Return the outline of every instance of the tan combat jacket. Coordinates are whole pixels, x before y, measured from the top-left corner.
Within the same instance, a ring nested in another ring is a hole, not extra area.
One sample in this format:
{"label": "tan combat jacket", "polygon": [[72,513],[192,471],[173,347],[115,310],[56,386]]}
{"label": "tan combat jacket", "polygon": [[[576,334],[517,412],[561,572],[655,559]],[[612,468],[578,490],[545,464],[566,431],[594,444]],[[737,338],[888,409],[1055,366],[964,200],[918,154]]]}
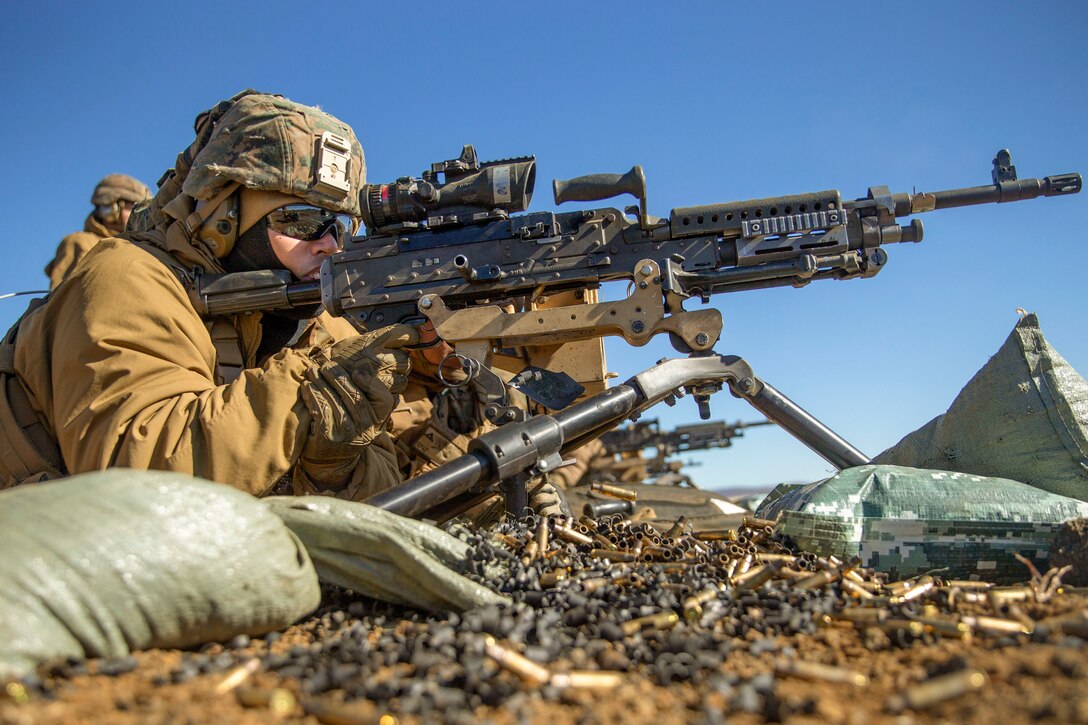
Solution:
{"label": "tan combat jacket", "polygon": [[83,231],[70,234],[64,237],[58,247],[54,258],[44,269],[45,274],[50,278],[50,289],[55,289],[70,273],[80,259],[101,240],[115,235],[90,214],[86,219]]}
{"label": "tan combat jacket", "polygon": [[[41,423],[56,437],[66,470],[72,474],[115,466],[179,471],[222,482],[258,495],[268,492],[297,462],[310,425],[310,416],[300,397],[300,384],[312,364],[305,350],[284,349],[258,367],[254,358],[261,336],[259,312],[204,321],[196,311],[179,276],[152,252],[184,269],[218,270],[218,262],[192,246],[174,224],[165,235],[159,231],[135,235],[135,243],[121,239],[102,240],[85,258],[66,283],[53,292],[46,304],[26,316],[17,331],[11,383],[20,383]],[[347,492],[371,492],[399,482],[391,440],[381,436],[365,452]],[[0,486],[29,479],[0,459]],[[244,368],[233,382],[225,382],[224,363]],[[0,450],[11,449],[0,439]]]}

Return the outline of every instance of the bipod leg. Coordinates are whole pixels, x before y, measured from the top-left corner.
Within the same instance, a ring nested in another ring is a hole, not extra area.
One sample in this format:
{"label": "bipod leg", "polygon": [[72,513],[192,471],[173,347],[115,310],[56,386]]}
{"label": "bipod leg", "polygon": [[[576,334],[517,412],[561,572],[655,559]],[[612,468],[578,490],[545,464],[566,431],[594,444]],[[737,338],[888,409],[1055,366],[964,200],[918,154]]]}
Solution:
{"label": "bipod leg", "polygon": [[731,391],[746,401],[777,425],[785,430],[838,469],[871,464],[871,459],[770,384],[752,375],[728,380]]}
{"label": "bipod leg", "polygon": [[527,484],[531,476],[527,473],[519,473],[508,478],[500,483],[500,489],[505,499],[507,514],[512,518],[518,518],[529,505],[527,489]]}

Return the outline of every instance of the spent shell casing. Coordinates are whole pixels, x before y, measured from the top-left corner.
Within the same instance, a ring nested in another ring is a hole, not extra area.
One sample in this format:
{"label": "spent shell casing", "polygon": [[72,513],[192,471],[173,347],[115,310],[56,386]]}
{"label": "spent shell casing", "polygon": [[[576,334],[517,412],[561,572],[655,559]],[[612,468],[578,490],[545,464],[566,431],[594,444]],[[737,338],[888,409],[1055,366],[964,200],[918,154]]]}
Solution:
{"label": "spent shell casing", "polygon": [[663,538],[676,538],[682,534],[687,524],[687,519],[685,516],[681,515],[665,534]]}
{"label": "spent shell casing", "polygon": [[216,687],[215,692],[218,696],[229,692],[242,684],[261,668],[261,660],[258,658],[253,658],[248,660],[244,663],[232,669]]}
{"label": "spent shell casing", "polygon": [[917,621],[898,618],[890,618],[885,620],[877,625],[886,632],[891,633],[898,631],[903,631],[913,637],[918,638],[922,637],[926,631],[925,626]]}
{"label": "spent shell casing", "polygon": [[810,590],[823,588],[839,578],[840,574],[840,570],[836,568],[831,569],[825,569],[800,580],[794,584],[795,588],[805,590]]}
{"label": "spent shell casing", "polygon": [[734,529],[719,529],[717,530],[705,530],[696,532],[692,535],[698,540],[705,541],[719,541],[723,540],[732,541],[737,541],[738,537],[738,532]]}
{"label": "spent shell casing", "polygon": [[532,539],[524,549],[522,559],[523,563],[528,564],[534,561],[538,557],[540,550],[536,541]]}
{"label": "spent shell casing", "polygon": [[935,588],[935,582],[931,581],[919,583],[915,586],[910,588],[899,595],[900,602],[907,602],[923,596],[927,593]]}
{"label": "spent shell casing", "polygon": [[538,524],[534,534],[534,541],[540,551],[547,550],[549,541],[549,528],[547,519],[542,519]]}
{"label": "spent shell casing", "polygon": [[697,620],[702,617],[703,612],[702,605],[717,598],[719,593],[718,588],[708,588],[686,599],[683,603],[683,607],[685,618],[692,620]]}
{"label": "spent shell casing", "polygon": [[591,491],[604,495],[628,501],[637,501],[637,493],[633,491],[612,485],[601,483],[592,483],[590,487]]}
{"label": "spent shell casing", "polygon": [[888,611],[884,609],[856,607],[849,607],[843,609],[834,611],[830,613],[830,617],[836,620],[851,622],[857,624],[880,624],[886,621],[889,617]]}
{"label": "spent shell casing", "polygon": [[894,596],[898,596],[909,589],[917,583],[913,580],[899,580],[901,581],[891,582],[885,585],[884,589]]}
{"label": "spent shell casing", "polygon": [[1018,587],[1014,588],[992,588],[986,591],[987,599],[991,607],[995,612],[999,612],[1004,605],[1013,602],[1024,601],[1035,598],[1035,594],[1033,590],[1028,587]]}
{"label": "spent shell casing", "polygon": [[957,588],[967,590],[984,590],[992,588],[993,584],[989,582],[962,580],[942,580],[939,584],[941,588]]}
{"label": "spent shell casing", "polygon": [[[374,722],[374,715],[372,711],[352,702],[340,702],[324,697],[304,697],[299,702],[304,713],[321,723],[329,725],[369,725]],[[379,721],[380,725],[385,725],[384,719],[389,716],[383,716]]]}
{"label": "spent shell casing", "polygon": [[965,640],[969,640],[973,637],[971,629],[965,622],[932,617],[917,617],[913,619],[923,625],[927,630],[946,638]]}
{"label": "spent shell casing", "polygon": [[787,564],[795,562],[799,559],[794,555],[787,554],[765,553],[761,552],[757,555],[760,562],[781,562]]}
{"label": "spent shell casing", "polygon": [[781,562],[770,562],[752,568],[735,578],[734,583],[735,588],[739,591],[752,590],[758,589],[763,584],[773,578],[783,566]]}
{"label": "spent shell casing", "polygon": [[672,628],[679,622],[679,616],[674,612],[660,612],[658,613],[638,618],[622,623],[621,628],[625,635],[631,635],[644,630],[651,630],[660,631]]}
{"label": "spent shell casing", "polygon": [[866,579],[854,569],[850,569],[845,571],[843,576],[845,580],[848,580],[857,585],[868,590],[876,588],[876,585]]}
{"label": "spent shell casing", "polygon": [[602,549],[594,549],[590,551],[590,556],[617,562],[632,562],[637,560],[638,556],[634,552],[616,550]]}
{"label": "spent shell casing", "polygon": [[587,515],[583,514],[577,521],[590,530],[597,530],[599,527],[599,522],[595,519]]}
{"label": "spent shell casing", "polygon": [[779,673],[791,675],[807,679],[846,684],[862,687],[869,685],[869,678],[865,675],[853,670],[810,661],[796,660],[786,660],[778,663],[775,668]]}
{"label": "spent shell casing", "polygon": [[1020,621],[987,616],[962,616],[961,621],[976,632],[991,634],[1031,634],[1034,628]]}
{"label": "spent shell casing", "polygon": [[235,696],[240,705],[249,708],[266,707],[278,718],[285,718],[294,712],[298,704],[294,695],[288,690],[284,688],[261,688],[245,686],[239,686],[235,692]]}
{"label": "spent shell casing", "polygon": [[781,577],[796,580],[807,578],[811,576],[811,572],[804,570],[799,570],[787,567],[780,570]]}
{"label": "spent shell casing", "polygon": [[749,541],[754,544],[757,544],[762,542],[773,533],[773,530],[768,527],[751,530],[749,537]]}
{"label": "spent shell casing", "polygon": [[987,684],[989,678],[984,671],[974,668],[968,668],[960,671],[934,677],[910,688],[901,694],[892,696],[887,703],[887,709],[894,713],[909,709],[921,710],[957,697],[979,690]]}
{"label": "spent shell casing", "polygon": [[648,562],[655,561],[670,561],[676,558],[675,554],[672,549],[659,546],[644,546],[641,552],[641,559]]}
{"label": "spent shell casing", "polygon": [[750,569],[754,560],[754,555],[750,553],[744,556],[738,563],[731,575],[731,579],[742,575]]}
{"label": "spent shell casing", "polygon": [[596,518],[606,515],[613,514],[619,514],[625,516],[629,516],[635,513],[636,507],[635,501],[621,499],[611,498],[606,500],[590,501],[586,502],[583,506],[583,513]]}
{"label": "spent shell casing", "polygon": [[507,548],[513,549],[517,549],[521,548],[521,542],[516,538],[507,534],[499,533],[495,536],[505,544]]}
{"label": "spent shell casing", "polygon": [[586,535],[564,526],[555,526],[555,535],[559,538],[572,543],[584,545],[593,545],[593,539]]}
{"label": "spent shell casing", "polygon": [[857,605],[861,607],[885,608],[897,605],[901,603],[900,598],[895,596],[879,595],[874,595],[871,599],[866,599],[858,600]]}
{"label": "spent shell casing", "polygon": [[25,705],[30,701],[30,697],[24,685],[18,682],[13,682],[5,683],[4,690],[4,694],[18,705]]}
{"label": "spent shell casing", "polygon": [[568,571],[564,569],[553,569],[541,574],[538,580],[540,584],[543,588],[553,588],[561,581],[565,580],[568,576]]}
{"label": "spent shell casing", "polygon": [[552,673],[548,668],[535,662],[520,654],[501,645],[490,635],[484,638],[485,652],[502,667],[512,672],[530,684],[539,685],[544,685],[551,679]]}
{"label": "spent shell casing", "polygon": [[732,580],[733,578],[740,560],[739,558],[730,558],[725,564],[725,578]]}
{"label": "spent shell casing", "polygon": [[615,672],[589,671],[571,671],[566,673],[557,673],[552,676],[550,684],[561,689],[567,688],[582,689],[612,689],[620,685],[623,681],[622,675]]}
{"label": "spent shell casing", "polygon": [[874,595],[865,588],[848,578],[844,577],[840,583],[843,591],[859,599],[872,599]]}
{"label": "spent shell casing", "polygon": [[611,579],[603,577],[594,577],[592,578],[584,579],[579,582],[582,590],[587,593],[592,593],[598,590],[602,587],[612,583]]}
{"label": "spent shell casing", "polygon": [[601,534],[595,532],[590,535],[591,540],[597,544],[601,548],[612,550],[618,549],[617,545]]}
{"label": "spent shell casing", "polygon": [[752,529],[760,529],[765,527],[769,527],[773,529],[778,525],[778,522],[774,520],[764,519],[755,517],[745,516],[742,520],[742,526]]}

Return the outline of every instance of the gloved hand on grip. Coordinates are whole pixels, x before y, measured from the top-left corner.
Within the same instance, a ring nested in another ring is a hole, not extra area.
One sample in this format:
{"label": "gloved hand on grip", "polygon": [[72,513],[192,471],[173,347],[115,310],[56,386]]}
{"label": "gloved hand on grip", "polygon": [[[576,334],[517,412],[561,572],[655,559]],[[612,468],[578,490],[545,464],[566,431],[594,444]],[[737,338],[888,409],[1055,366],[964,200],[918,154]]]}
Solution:
{"label": "gloved hand on grip", "polygon": [[383,431],[396,402],[396,394],[404,390],[410,366],[408,352],[402,348],[419,340],[415,329],[404,325],[394,325],[373,332],[344,339],[314,353],[315,366],[307,372],[307,379],[302,384],[302,398],[311,416],[311,425],[295,475],[296,488],[306,492],[338,490],[348,483],[364,449]]}

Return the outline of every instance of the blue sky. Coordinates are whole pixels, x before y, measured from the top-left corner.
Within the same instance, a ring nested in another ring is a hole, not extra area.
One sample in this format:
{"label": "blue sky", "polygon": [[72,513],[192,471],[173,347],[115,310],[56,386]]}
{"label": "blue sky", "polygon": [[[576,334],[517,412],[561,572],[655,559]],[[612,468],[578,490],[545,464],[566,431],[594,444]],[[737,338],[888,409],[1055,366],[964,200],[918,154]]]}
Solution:
{"label": "blue sky", "polygon": [[[59,238],[83,225],[93,184],[107,172],[127,172],[152,185],[190,140],[196,113],[248,86],[322,107],[353,125],[366,151],[371,182],[412,175],[474,143],[482,159],[536,154],[539,186],[532,209],[552,209],[549,179],[645,167],[650,213],[664,217],[674,207],[836,188],[847,198],[863,197],[870,184],[927,191],[988,183],[992,155],[1010,147],[1021,178],[1088,170],[1088,143],[1085,139],[1088,2],[978,2],[863,3],[435,2],[393,3],[7,3],[0,33],[0,82],[7,105],[0,122],[5,145],[0,187],[11,216],[0,230],[6,260],[0,272],[0,291],[37,289]],[[876,278],[719,296],[713,300],[726,320],[718,352],[743,355],[764,378],[872,455],[945,410],[958,391],[1000,346],[1023,308],[1038,313],[1051,343],[1080,371],[1088,371],[1084,315],[1088,194],[926,214],[926,240],[921,245],[892,245],[889,265]],[[691,473],[702,485],[735,487],[823,477],[829,466],[783,432],[757,427],[728,450],[706,453]],[[609,341],[609,368],[624,378],[673,353],[665,340],[640,349]],[[650,412],[668,426],[697,420],[695,405],[689,399]],[[714,419],[749,419],[755,412],[724,393],[711,401]],[[21,314],[24,303],[0,300],[0,321],[5,329]]]}

